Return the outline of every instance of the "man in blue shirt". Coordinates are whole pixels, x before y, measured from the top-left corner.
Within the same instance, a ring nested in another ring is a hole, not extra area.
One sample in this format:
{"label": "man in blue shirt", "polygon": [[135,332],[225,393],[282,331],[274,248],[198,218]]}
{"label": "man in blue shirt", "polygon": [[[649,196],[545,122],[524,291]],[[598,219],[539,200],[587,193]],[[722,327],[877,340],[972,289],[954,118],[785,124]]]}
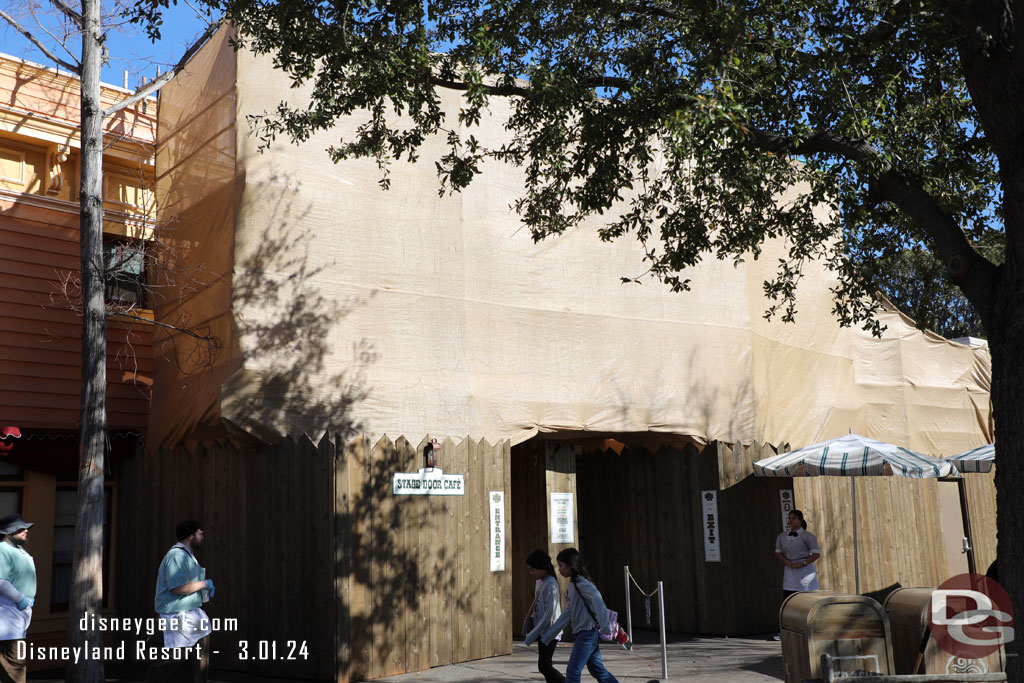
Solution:
{"label": "man in blue shirt", "polygon": [[17,642],[24,638],[32,616],[32,607],[36,593],[36,574],[33,557],[24,549],[29,532],[34,523],[26,522],[20,514],[10,514],[0,518],[0,614],[0,681],[15,683],[24,683],[26,676],[25,662],[17,657]]}
{"label": "man in blue shirt", "polygon": [[[186,520],[177,524],[176,535],[178,541],[168,550],[159,567],[154,602],[155,610],[160,616],[165,648],[192,648],[211,632],[210,621],[201,605],[213,596],[215,591],[213,582],[205,577],[205,569],[200,566],[194,554],[202,545],[205,534],[199,521]],[[188,652],[185,656],[155,661],[150,665],[145,678],[146,683],[164,683],[183,661],[189,664],[193,683],[206,683],[208,672],[208,647],[198,645],[196,653]]]}

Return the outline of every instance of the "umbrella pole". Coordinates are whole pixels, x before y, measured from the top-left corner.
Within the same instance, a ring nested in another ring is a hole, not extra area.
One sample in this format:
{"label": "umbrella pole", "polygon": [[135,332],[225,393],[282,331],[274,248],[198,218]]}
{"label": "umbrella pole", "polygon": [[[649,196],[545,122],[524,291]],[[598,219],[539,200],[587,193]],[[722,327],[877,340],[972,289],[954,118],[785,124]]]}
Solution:
{"label": "umbrella pole", "polygon": [[970,515],[964,479],[962,476],[957,479],[958,490],[962,514],[963,528],[967,546],[966,550],[969,572],[972,574],[977,574],[977,570],[975,562],[974,546],[971,528]]}
{"label": "umbrella pole", "polygon": [[855,477],[850,476],[851,488],[852,511],[853,519],[853,543],[855,571],[855,590],[856,594],[860,594],[859,557],[858,534],[857,508]]}

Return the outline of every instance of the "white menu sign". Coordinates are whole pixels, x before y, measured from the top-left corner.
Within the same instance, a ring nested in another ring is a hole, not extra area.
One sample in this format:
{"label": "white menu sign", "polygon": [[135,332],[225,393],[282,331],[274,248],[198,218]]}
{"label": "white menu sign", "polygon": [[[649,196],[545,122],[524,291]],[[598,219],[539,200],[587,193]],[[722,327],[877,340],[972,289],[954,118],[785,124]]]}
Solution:
{"label": "white menu sign", "polygon": [[550,496],[550,525],[551,543],[574,543],[573,502],[573,494],[552,492]]}
{"label": "white menu sign", "polygon": [[720,536],[718,524],[717,491],[713,490],[706,490],[701,492],[705,558],[705,562],[721,562]]}
{"label": "white menu sign", "polygon": [[489,541],[490,569],[493,572],[505,570],[505,536],[504,532],[505,518],[504,491],[491,491],[489,495],[490,507],[489,526],[490,525]]}

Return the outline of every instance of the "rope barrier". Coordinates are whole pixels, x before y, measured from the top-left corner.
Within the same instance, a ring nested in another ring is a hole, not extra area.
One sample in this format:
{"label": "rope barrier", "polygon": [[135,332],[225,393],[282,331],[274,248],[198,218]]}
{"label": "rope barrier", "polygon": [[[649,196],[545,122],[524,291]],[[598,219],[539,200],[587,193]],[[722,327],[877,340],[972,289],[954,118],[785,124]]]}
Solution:
{"label": "rope barrier", "polygon": [[644,597],[647,627],[651,625],[651,601],[656,594],[659,598],[659,611],[662,670],[662,679],[668,679],[667,642],[665,625],[663,581],[658,581],[657,588],[648,593],[638,583],[627,565],[624,568],[625,577],[626,609],[629,641],[633,641],[630,589],[631,582]]}
{"label": "rope barrier", "polygon": [[651,621],[652,599],[661,589],[660,584],[659,587],[649,593],[645,592],[638,583],[627,566],[626,569],[627,574],[633,584],[644,597],[645,615],[645,626],[651,626]]}
{"label": "rope barrier", "polygon": [[634,576],[627,566],[626,572],[627,570],[628,575],[634,586],[636,586],[637,590],[648,599],[656,595],[661,588],[655,588],[652,592],[648,593],[643,590],[637,582]]}

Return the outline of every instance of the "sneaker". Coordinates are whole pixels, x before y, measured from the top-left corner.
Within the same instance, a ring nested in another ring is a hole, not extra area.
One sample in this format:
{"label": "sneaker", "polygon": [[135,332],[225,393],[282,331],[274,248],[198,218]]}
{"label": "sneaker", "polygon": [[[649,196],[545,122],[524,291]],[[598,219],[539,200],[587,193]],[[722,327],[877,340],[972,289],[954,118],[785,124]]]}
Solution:
{"label": "sneaker", "polygon": [[771,637],[772,642],[773,641],[780,641],[781,639],[780,635],[778,632]]}

